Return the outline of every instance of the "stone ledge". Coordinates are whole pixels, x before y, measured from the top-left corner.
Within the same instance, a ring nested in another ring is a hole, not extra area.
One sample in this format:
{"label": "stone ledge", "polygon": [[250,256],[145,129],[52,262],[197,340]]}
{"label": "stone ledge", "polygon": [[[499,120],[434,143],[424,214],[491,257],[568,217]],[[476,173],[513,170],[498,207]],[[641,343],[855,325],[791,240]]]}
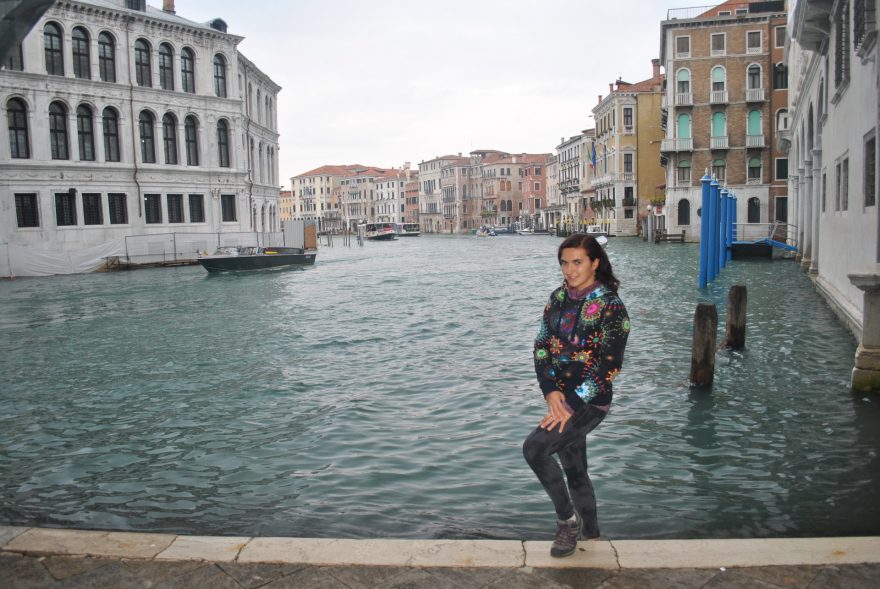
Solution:
{"label": "stone ledge", "polygon": [[167,548],[175,538],[175,535],[139,533],[30,528],[2,546],[2,550],[30,554],[49,554],[151,559]]}
{"label": "stone ledge", "polygon": [[214,562],[234,562],[242,550],[252,538],[246,537],[222,537],[200,536],[177,536],[169,546],[155,557],[158,560],[178,561],[194,560]]}
{"label": "stone ledge", "polygon": [[577,551],[570,556],[562,558],[555,558],[550,556],[551,542],[538,542],[528,541],[524,542],[526,557],[525,566],[536,568],[593,568],[618,570],[620,565],[612,542],[601,540],[579,541]]}

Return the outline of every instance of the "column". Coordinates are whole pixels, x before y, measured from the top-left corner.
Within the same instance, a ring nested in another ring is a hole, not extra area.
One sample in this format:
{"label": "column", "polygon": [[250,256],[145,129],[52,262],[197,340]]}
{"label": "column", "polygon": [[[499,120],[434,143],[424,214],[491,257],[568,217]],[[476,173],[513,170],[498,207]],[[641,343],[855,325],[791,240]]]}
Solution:
{"label": "column", "polygon": [[803,215],[803,223],[802,227],[803,239],[803,246],[801,250],[803,254],[800,262],[802,270],[807,270],[810,266],[812,257],[814,254],[813,246],[812,219],[813,182],[812,171],[813,166],[811,160],[808,159],[804,161],[804,168]]}
{"label": "column", "polygon": [[853,393],[874,392],[880,391],[880,264],[876,264],[862,272],[847,274],[853,284],[864,292],[861,340],[855,355],[855,365],[852,372],[851,386]]}
{"label": "column", "polygon": [[797,229],[796,228],[797,236],[798,251],[796,255],[796,261],[800,261],[804,257],[805,225],[806,196],[805,183],[805,170],[802,165],[798,170],[798,212],[796,221]]}
{"label": "column", "polygon": [[814,149],[812,152],[813,157],[812,184],[813,189],[812,204],[812,252],[809,270],[810,274],[814,276],[818,274],[819,268],[820,226],[822,189],[821,181],[822,159],[822,149]]}

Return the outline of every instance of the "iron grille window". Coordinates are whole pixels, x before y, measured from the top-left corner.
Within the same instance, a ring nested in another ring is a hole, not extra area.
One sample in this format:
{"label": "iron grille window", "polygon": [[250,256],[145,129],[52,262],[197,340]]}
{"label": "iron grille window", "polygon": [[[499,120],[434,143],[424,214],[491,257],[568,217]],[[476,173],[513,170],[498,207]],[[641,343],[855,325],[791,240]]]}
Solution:
{"label": "iron grille window", "polygon": [[774,89],[788,89],[788,73],[786,65],[781,62],[776,64],[774,68]]}
{"label": "iron grille window", "polygon": [[6,69],[12,71],[23,71],[23,56],[22,45],[20,44],[10,49],[10,50],[5,63],[3,64],[2,69]]}
{"label": "iron grille window", "polygon": [[29,150],[29,137],[27,121],[27,110],[24,102],[16,97],[7,101],[7,114],[10,150],[10,154],[12,158],[21,159],[26,159],[30,157]]}
{"label": "iron grille window", "polygon": [[191,166],[198,166],[199,164],[198,142],[197,123],[195,118],[191,115],[185,118],[185,137],[187,164]]}
{"label": "iron grille window", "polygon": [[49,75],[64,76],[63,49],[61,30],[57,24],[50,22],[45,25],[44,32],[44,53],[46,70]]}
{"label": "iron grille window", "polygon": [[103,211],[102,207],[101,194],[97,193],[83,193],[83,220],[85,225],[103,225]]}
{"label": "iron grille window", "polygon": [[846,0],[840,4],[836,17],[835,28],[835,87],[838,88],[845,84],[849,79],[850,60],[849,55],[849,1]]}
{"label": "iron grille window", "polygon": [[91,79],[90,66],[90,40],[86,31],[80,27],[75,27],[72,32],[72,47],[73,69],[75,78]]}
{"label": "iron grille window", "polygon": [[223,194],[221,197],[221,202],[222,222],[235,222],[237,219],[235,203],[235,194]]}
{"label": "iron grille window", "polygon": [[80,160],[87,161],[95,161],[93,119],[91,108],[86,105],[80,105],[77,109],[77,121],[78,139]]}
{"label": "iron grille window", "polygon": [[165,162],[166,164],[175,165],[178,163],[177,137],[176,133],[177,127],[177,122],[172,114],[169,113],[163,116],[163,139]]}
{"label": "iron grille window", "polygon": [[108,195],[109,215],[111,224],[128,224],[127,201],[127,195],[123,193],[110,193]]}
{"label": "iron grille window", "polygon": [[184,92],[191,93],[195,93],[194,57],[192,50],[188,48],[184,48],[181,52],[181,72],[182,88]]}
{"label": "iron grille window", "polygon": [[776,180],[786,180],[788,177],[788,158],[777,158],[775,162],[776,166],[775,172],[775,176]]}
{"label": "iron grille window", "polygon": [[216,96],[225,98],[227,96],[226,77],[226,60],[222,55],[218,54],[214,58],[214,74],[215,94]]}
{"label": "iron grille window", "polygon": [[142,111],[139,117],[139,128],[141,147],[142,161],[145,163],[155,163],[155,146],[154,137],[153,118],[152,114],[146,111]]}
{"label": "iron grille window", "polygon": [[108,32],[101,32],[98,37],[99,55],[99,71],[100,79],[105,82],[116,82],[115,67],[115,43],[113,38]]}
{"label": "iron grille window", "polygon": [[217,124],[218,157],[220,167],[230,167],[229,156],[229,139],[228,126],[225,120],[220,120]]}
{"label": "iron grille window", "polygon": [[57,102],[52,102],[49,107],[49,118],[50,136],[51,158],[57,160],[65,160],[69,159],[67,130],[67,113],[65,107],[61,104]]}
{"label": "iron grille window", "polygon": [[171,48],[167,43],[162,43],[159,49],[159,75],[161,88],[165,90],[174,90],[173,59],[173,52]]}
{"label": "iron grille window", "polygon": [[167,194],[167,201],[168,223],[184,223],[183,210],[183,194]]}
{"label": "iron grille window", "polygon": [[112,162],[120,162],[118,116],[113,108],[108,107],[104,109],[102,117],[105,155],[105,161]]}
{"label": "iron grille window", "polygon": [[160,199],[161,195],[157,194],[145,194],[144,198],[145,204],[145,222],[148,224],[159,224],[162,222],[161,203]]}
{"label": "iron grille window", "polygon": [[855,0],[853,14],[854,18],[853,29],[853,46],[856,51],[865,43],[870,35],[876,33],[876,6],[873,0]]}
{"label": "iron grille window", "polygon": [[55,194],[56,216],[56,224],[59,226],[73,226],[77,225],[76,207],[76,194],[74,190],[68,192]]}
{"label": "iron grille window", "polygon": [[17,225],[20,228],[39,227],[39,213],[38,208],[37,195],[33,193],[27,193],[23,194],[15,194],[15,198]]}
{"label": "iron grille window", "polygon": [[189,207],[190,223],[205,223],[204,202],[204,198],[202,194],[189,194]]}
{"label": "iron grille window", "polygon": [[135,57],[136,81],[139,86],[146,87],[152,87],[150,45],[144,39],[138,39],[135,43]]}
{"label": "iron grille window", "polygon": [[876,205],[876,134],[867,140],[865,144],[864,169],[864,207]]}

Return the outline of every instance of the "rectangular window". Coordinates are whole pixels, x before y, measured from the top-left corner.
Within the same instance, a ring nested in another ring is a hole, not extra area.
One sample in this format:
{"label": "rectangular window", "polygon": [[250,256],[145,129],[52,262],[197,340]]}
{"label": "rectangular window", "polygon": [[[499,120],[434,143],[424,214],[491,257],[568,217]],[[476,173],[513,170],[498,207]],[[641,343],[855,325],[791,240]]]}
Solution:
{"label": "rectangular window", "polygon": [[854,48],[861,56],[867,48],[873,45],[871,41],[877,34],[876,27],[877,23],[876,18],[876,4],[871,0],[855,0],[853,10],[853,44]]}
{"label": "rectangular window", "polygon": [[848,197],[849,175],[849,163],[848,157],[843,159],[841,169],[841,210],[846,211],[848,210]]}
{"label": "rectangular window", "polygon": [[786,26],[779,26],[774,28],[775,40],[774,44],[775,48],[784,48],[786,36]]}
{"label": "rectangular window", "polygon": [[189,194],[189,216],[190,214],[189,223],[205,223],[204,203],[204,199],[202,194]]}
{"label": "rectangular window", "polygon": [[691,180],[690,167],[677,167],[677,179],[679,185],[690,185]]}
{"label": "rectangular window", "polygon": [[726,54],[726,33],[716,33],[711,35],[711,56],[722,56]]}
{"label": "rectangular window", "polygon": [[865,141],[864,158],[864,173],[863,177],[864,183],[864,206],[868,207],[876,205],[876,181],[877,177],[876,172],[876,133],[872,131],[869,138]]}
{"label": "rectangular window", "polygon": [[775,161],[775,178],[777,181],[782,180],[788,180],[788,158],[777,158]]}
{"label": "rectangular window", "polygon": [[235,201],[235,194],[223,194],[221,198],[222,222],[236,222],[237,220]]}
{"label": "rectangular window", "polygon": [[676,58],[685,58],[690,57],[690,36],[679,36],[675,38]]}
{"label": "rectangular window", "polygon": [[624,157],[623,165],[624,169],[623,168],[624,173],[633,173],[633,153],[625,153],[623,157]]}
{"label": "rectangular window", "polygon": [[748,31],[747,34],[746,53],[753,54],[761,53],[762,49],[762,36],[761,31]]}
{"label": "rectangular window", "polygon": [[26,193],[22,194],[15,194],[15,199],[17,224],[18,228],[39,227],[39,216],[37,194],[33,193]]}
{"label": "rectangular window", "polygon": [[827,181],[827,177],[825,172],[823,171],[821,181],[821,209],[823,213],[826,211]]}
{"label": "rectangular window", "polygon": [[635,218],[634,217],[634,209],[630,208],[625,208],[624,211],[624,218],[629,219]]}
{"label": "rectangular window", "polygon": [[145,222],[148,224],[159,224],[162,222],[161,201],[161,195],[157,194],[147,194],[144,196],[145,206]]}
{"label": "rectangular window", "polygon": [[534,190],[535,192],[539,192],[541,189],[541,183],[539,182],[535,182],[534,185]]}
{"label": "rectangular window", "polygon": [[97,193],[83,193],[82,197],[83,201],[83,209],[84,225],[103,225],[103,214],[101,194]]}
{"label": "rectangular window", "polygon": [[168,223],[184,223],[183,212],[183,194],[167,194],[167,203]]}
{"label": "rectangular window", "polygon": [[120,193],[109,193],[108,197],[110,224],[128,224],[127,203],[127,198],[126,194]]}
{"label": "rectangular window", "polygon": [[56,224],[59,226],[73,226],[77,225],[76,205],[76,191],[69,191],[71,192],[55,193],[56,215]]}
{"label": "rectangular window", "polygon": [[536,167],[534,170],[534,175],[538,176],[542,175],[542,170],[540,167]]}

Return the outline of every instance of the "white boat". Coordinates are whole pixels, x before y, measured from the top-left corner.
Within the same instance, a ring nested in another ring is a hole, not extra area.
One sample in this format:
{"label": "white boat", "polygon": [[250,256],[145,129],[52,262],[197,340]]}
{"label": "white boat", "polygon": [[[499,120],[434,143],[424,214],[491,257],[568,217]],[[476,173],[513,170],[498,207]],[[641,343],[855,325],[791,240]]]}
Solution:
{"label": "white boat", "polygon": [[493,237],[498,235],[493,228],[483,226],[478,229],[474,234],[478,237]]}
{"label": "white boat", "polygon": [[532,228],[524,228],[516,230],[516,233],[520,235],[532,236],[535,235],[548,235],[550,234],[548,230],[544,230],[540,229],[536,230]]}
{"label": "white boat", "polygon": [[602,229],[601,225],[593,224],[595,225],[588,225],[584,233],[595,237],[602,236],[607,238],[608,233]]}
{"label": "white boat", "polygon": [[388,241],[397,239],[398,235],[391,223],[371,223],[366,225],[365,230],[365,238],[372,240],[379,240]]}
{"label": "white boat", "polygon": [[397,233],[400,237],[409,236],[420,236],[420,225],[417,223],[395,223],[394,227]]}

